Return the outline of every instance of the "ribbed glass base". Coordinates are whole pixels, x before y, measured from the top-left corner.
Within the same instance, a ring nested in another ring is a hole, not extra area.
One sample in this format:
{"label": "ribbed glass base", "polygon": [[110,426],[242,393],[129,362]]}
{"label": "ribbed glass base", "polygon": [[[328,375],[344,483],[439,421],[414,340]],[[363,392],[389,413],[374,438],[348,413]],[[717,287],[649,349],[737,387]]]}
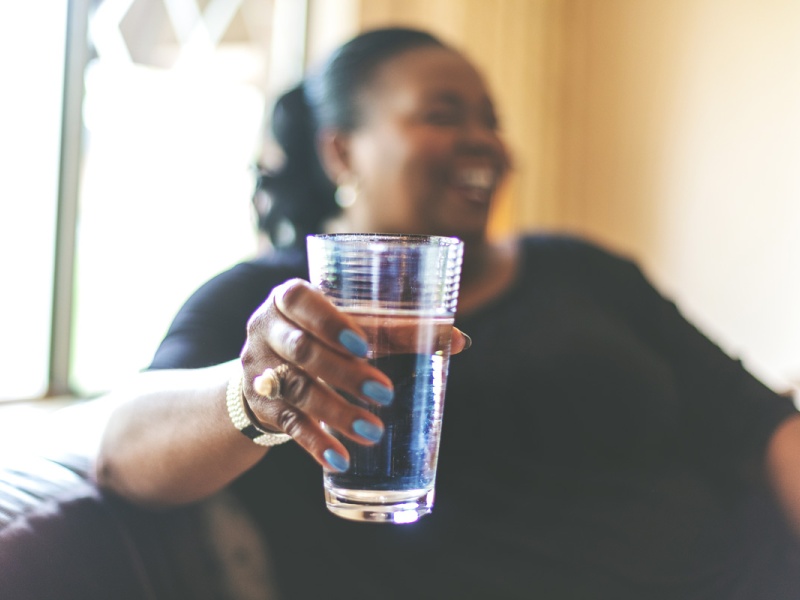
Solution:
{"label": "ribbed glass base", "polygon": [[338,488],[325,488],[325,496],[328,509],[335,515],[355,521],[403,524],[415,522],[422,516],[431,512],[434,499],[434,490],[408,490],[395,492],[389,491],[359,490],[350,490]]}

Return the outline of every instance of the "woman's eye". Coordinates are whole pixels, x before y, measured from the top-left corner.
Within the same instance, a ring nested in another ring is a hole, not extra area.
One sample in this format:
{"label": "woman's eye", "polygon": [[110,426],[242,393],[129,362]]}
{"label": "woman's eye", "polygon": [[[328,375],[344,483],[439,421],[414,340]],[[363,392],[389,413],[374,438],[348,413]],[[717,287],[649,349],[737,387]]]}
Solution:
{"label": "woman's eye", "polygon": [[448,126],[457,125],[461,123],[461,117],[456,111],[431,111],[425,115],[425,121],[431,124],[437,125]]}

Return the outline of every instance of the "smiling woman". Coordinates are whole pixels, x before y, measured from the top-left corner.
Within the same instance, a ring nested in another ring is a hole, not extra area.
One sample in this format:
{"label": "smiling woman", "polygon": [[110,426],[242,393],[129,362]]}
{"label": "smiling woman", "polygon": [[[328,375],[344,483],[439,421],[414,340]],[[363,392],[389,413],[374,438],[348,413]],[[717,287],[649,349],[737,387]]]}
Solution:
{"label": "smiling woman", "polygon": [[504,144],[499,136],[494,108],[481,76],[461,55],[447,48],[430,44],[403,53],[387,61],[376,74],[374,85],[364,91],[359,101],[371,107],[358,122],[344,129],[324,120],[320,121],[322,143],[333,179],[338,182],[355,182],[362,199],[347,211],[348,227],[354,230],[390,232],[411,231],[441,235],[456,235],[473,245],[484,238],[492,198],[507,169],[508,161]]}
{"label": "smiling woman", "polygon": [[[283,236],[288,245],[238,264],[201,285],[177,312],[147,371],[123,380],[95,404],[112,415],[92,429],[103,441],[90,469],[107,500],[168,522],[179,510],[148,511],[155,506],[202,506],[220,491],[235,496],[249,513],[248,530],[274,547],[275,582],[283,598],[380,597],[698,599],[712,597],[794,600],[800,587],[800,545],[788,523],[800,524],[800,416],[791,399],[769,389],[692,325],[630,259],[581,238],[536,232],[501,241],[490,234],[487,208],[495,203],[508,160],[494,116],[492,88],[514,97],[518,112],[503,111],[504,137],[516,136],[516,149],[542,151],[543,160],[517,162],[548,182],[540,188],[518,187],[517,207],[540,206],[542,192],[552,193],[565,224],[639,228],[634,239],[658,238],[641,217],[655,187],[649,158],[665,125],[653,99],[667,102],[652,56],[635,51],[653,47],[652,31],[685,31],[683,18],[710,7],[709,23],[733,10],[720,0],[616,1],[611,12],[602,0],[510,1],[448,0],[426,3],[368,0],[362,6],[432,7],[430,18],[451,27],[437,7],[482,9],[465,41],[487,44],[506,30],[489,26],[504,15],[522,38],[546,30],[553,20],[535,21],[530,7],[556,9],[552,61],[571,67],[517,94],[525,69],[498,50],[506,67],[489,87],[466,55],[425,31],[392,27],[358,34],[288,94],[299,109],[286,131],[307,144],[303,153],[287,153],[284,166],[296,165],[280,197],[309,220],[295,223],[325,230],[334,194],[330,185],[310,185],[312,168],[294,158],[314,156],[314,135],[318,133],[324,166],[337,183],[360,189],[334,224],[339,230],[412,228],[458,235],[468,242],[455,326],[471,335],[474,345],[451,360],[434,512],[410,526],[364,528],[329,515],[321,494],[320,469],[346,472],[359,456],[338,440],[367,446],[390,431],[390,423],[362,408],[394,401],[388,374],[366,362],[365,330],[300,279],[308,276],[301,235]],[[110,362],[126,353],[143,314],[120,308],[129,288],[102,297],[108,307],[95,351]],[[120,240],[135,251],[152,240],[124,226],[159,228],[157,206],[154,221],[126,219],[101,250],[108,255]],[[557,116],[556,129],[521,128],[507,117],[541,110],[541,100]],[[268,213],[278,204],[278,194],[265,187],[256,207]],[[46,562],[59,550],[69,555],[77,544],[64,543],[37,554]],[[170,274],[192,261],[164,256],[158,257]],[[276,377],[269,389],[256,388],[263,373]],[[56,423],[64,432],[83,434],[62,417]],[[98,261],[103,276],[123,263]],[[157,285],[144,290],[156,304],[163,290]],[[143,185],[127,206],[134,212],[148,182]],[[79,539],[95,540],[93,529],[79,528]],[[688,183],[675,163],[674,182]],[[218,94],[199,85],[195,90],[214,99]],[[748,35],[731,37],[747,48]],[[687,53],[687,65],[703,64]]]}
{"label": "smiling woman", "polygon": [[[490,90],[465,56],[424,31],[394,27],[363,32],[343,45],[305,82],[323,164],[335,182],[359,184],[359,196],[335,222],[340,231],[427,233],[460,236],[466,243],[455,327],[468,332],[476,343],[450,360],[434,512],[411,525],[370,527],[342,523],[327,511],[319,492],[320,467],[330,474],[355,471],[360,453],[342,444],[372,445],[392,427],[366,408],[394,403],[398,395],[387,373],[363,359],[369,352],[364,329],[307,283],[307,259],[302,246],[272,251],[233,267],[201,286],[178,312],[147,373],[104,400],[116,405],[104,435],[95,471],[100,485],[142,506],[181,506],[229,488],[241,501],[267,540],[275,543],[276,582],[283,598],[314,598],[345,590],[348,598],[409,597],[693,599],[707,596],[793,598],[800,582],[798,543],[774,498],[777,491],[789,515],[800,514],[800,500],[792,492],[800,472],[789,458],[800,444],[800,416],[790,400],[768,389],[687,321],[630,260],[584,240],[559,235],[529,234],[501,242],[488,236],[488,211],[508,161],[493,115]],[[225,411],[229,397],[245,408],[254,430],[267,433],[274,450],[254,443]],[[280,372],[279,395],[258,393],[258,376]],[[331,194],[309,198],[303,185],[295,187],[297,202],[328,207]],[[300,129],[307,132],[309,111],[297,111]]]}

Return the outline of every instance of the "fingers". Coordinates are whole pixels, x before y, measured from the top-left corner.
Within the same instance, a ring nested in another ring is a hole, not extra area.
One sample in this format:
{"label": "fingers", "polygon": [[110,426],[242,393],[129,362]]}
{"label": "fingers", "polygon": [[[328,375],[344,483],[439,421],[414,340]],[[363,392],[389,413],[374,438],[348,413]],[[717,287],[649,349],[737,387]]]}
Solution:
{"label": "fingers", "polygon": [[308,283],[302,280],[292,280],[278,287],[274,292],[275,304],[280,313],[303,329],[315,332],[319,340],[339,352],[364,358],[368,350],[365,333],[350,316],[336,309],[330,301]]}
{"label": "fingers", "polygon": [[[248,334],[241,358],[245,370],[244,393],[254,415],[265,429],[287,432],[322,465],[335,470],[345,470],[349,456],[343,445],[319,424],[323,421],[331,430],[360,444],[373,444],[383,435],[383,423],[365,406],[388,404],[394,395],[390,378],[361,358],[368,351],[363,331],[348,316],[341,313],[323,296],[304,282],[295,280],[278,287],[251,318],[248,324]],[[280,397],[275,397],[272,390],[255,391],[254,380],[268,368],[274,369],[280,365],[287,365],[287,372],[281,371]],[[349,394],[358,404],[349,402],[340,393]]]}
{"label": "fingers", "polygon": [[[371,442],[378,441],[364,434],[363,426],[356,422],[363,421],[371,422],[375,427],[382,428],[380,420],[368,410],[364,404],[350,402],[321,381],[312,379],[303,372],[289,368],[282,372],[279,387],[279,395],[272,398],[281,402],[265,403],[264,413],[273,415],[274,421],[284,429],[286,424],[282,422],[296,410],[311,415],[352,439],[360,442],[359,437]],[[267,396],[258,393],[257,387],[258,377],[252,385],[260,399],[269,400]]]}
{"label": "fingers", "polygon": [[[350,403],[320,381],[311,379],[304,372],[289,368],[281,378],[279,399],[270,400],[256,392],[256,382],[245,382],[246,390],[252,387],[253,393],[249,402],[252,411],[257,415],[263,426],[271,424],[290,435],[321,464],[337,470],[350,459],[346,448],[320,425],[320,421],[324,422],[329,428],[358,443],[373,444],[383,436],[383,425],[379,418],[364,408]],[[333,458],[329,450],[336,454]]]}
{"label": "fingers", "polygon": [[[350,459],[346,449],[329,431],[362,444],[376,443],[383,435],[383,423],[369,410],[393,400],[393,387],[390,378],[364,359],[390,353],[427,353],[450,347],[452,353],[458,353],[470,346],[471,339],[447,322],[436,323],[422,336],[416,320],[375,318],[357,320],[338,309],[321,293],[302,280],[291,280],[277,287],[249,320],[247,339],[240,358],[245,370],[244,395],[253,413],[265,429],[287,432],[322,465],[335,470],[342,470]],[[266,369],[277,369],[280,365],[280,395],[271,388],[256,389],[254,382]],[[380,339],[381,352],[377,353],[368,347],[366,339]]]}
{"label": "fingers", "polygon": [[447,332],[452,329],[450,344],[451,353],[456,354],[470,347],[472,342],[469,336],[448,324],[446,320],[439,322],[433,320],[421,327],[418,318],[398,317],[366,317],[362,315],[360,324],[350,315],[335,308],[328,299],[302,280],[294,280],[276,288],[275,301],[276,307],[285,317],[306,330],[316,332],[320,340],[339,352],[344,352],[363,357],[367,356],[368,349],[366,339],[379,340],[381,354],[400,353],[421,353],[434,352],[447,346]]}
{"label": "fingers", "polygon": [[311,378],[321,379],[334,388],[359,398],[381,404],[387,404],[392,398],[392,383],[388,376],[358,357],[341,353],[322,342],[315,335],[277,314],[271,323],[267,338],[274,353],[288,363],[301,369]]}
{"label": "fingers", "polygon": [[472,344],[472,339],[467,334],[455,327],[452,328],[451,350],[451,354],[454,355],[470,348]]}
{"label": "fingers", "polygon": [[284,407],[280,414],[281,429],[293,437],[291,438],[307,452],[322,466],[337,471],[345,471],[349,466],[349,454],[344,446],[335,438],[327,433],[320,424],[310,416],[298,410],[293,410],[289,407]]}

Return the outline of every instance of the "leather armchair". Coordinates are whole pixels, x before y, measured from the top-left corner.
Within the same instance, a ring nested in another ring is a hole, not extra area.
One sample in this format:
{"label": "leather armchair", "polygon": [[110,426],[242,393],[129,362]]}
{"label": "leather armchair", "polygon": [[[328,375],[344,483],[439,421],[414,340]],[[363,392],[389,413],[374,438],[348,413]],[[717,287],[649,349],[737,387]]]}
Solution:
{"label": "leather armchair", "polygon": [[[55,440],[44,450],[13,450],[0,454],[0,597],[12,600],[59,600],[204,599],[268,600],[277,597],[270,584],[269,563],[266,546],[232,496],[224,492],[197,504],[156,512],[138,508],[97,488],[89,476],[90,460],[86,454],[74,451],[68,440]],[[83,420],[94,401],[65,421]],[[62,431],[71,431],[58,416]]]}

